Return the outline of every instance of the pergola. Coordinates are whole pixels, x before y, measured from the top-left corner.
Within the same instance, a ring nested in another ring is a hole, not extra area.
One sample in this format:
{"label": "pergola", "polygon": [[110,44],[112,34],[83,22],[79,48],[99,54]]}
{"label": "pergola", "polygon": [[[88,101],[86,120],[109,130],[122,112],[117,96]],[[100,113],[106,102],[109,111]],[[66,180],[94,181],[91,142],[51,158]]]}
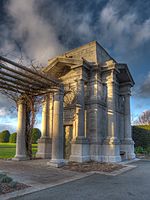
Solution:
{"label": "pergola", "polygon": [[[52,148],[51,163],[54,165],[59,163],[59,164],[63,162],[63,147],[59,141],[63,136],[63,98],[64,92],[62,83],[58,79],[54,78],[50,75],[46,75],[42,70],[38,70],[34,68],[30,68],[17,63],[2,56],[0,56],[0,87],[1,91],[10,91],[13,93],[17,93],[20,97],[18,101],[18,122],[17,133],[16,154],[14,160],[24,160],[28,159],[26,152],[26,144],[25,144],[27,116],[27,108],[25,100],[22,97],[24,94],[28,96],[34,97],[44,95],[46,96],[46,100],[43,104],[42,115],[42,130],[41,143],[45,144],[44,140],[48,139],[49,135],[47,133],[47,125],[50,115],[47,120],[48,112],[49,114],[48,107],[49,109],[48,103],[48,99],[51,93],[53,93],[53,121],[56,127],[53,127]],[[43,147],[42,147],[44,152],[44,145]]]}
{"label": "pergola", "polygon": [[10,60],[4,57],[0,56],[0,87],[3,89],[9,90],[13,92],[16,92],[21,94],[25,93],[29,95],[42,95],[45,93],[49,92],[53,92],[59,88],[60,86],[60,81],[53,78],[49,75],[45,75],[41,70],[31,69],[27,67]]}

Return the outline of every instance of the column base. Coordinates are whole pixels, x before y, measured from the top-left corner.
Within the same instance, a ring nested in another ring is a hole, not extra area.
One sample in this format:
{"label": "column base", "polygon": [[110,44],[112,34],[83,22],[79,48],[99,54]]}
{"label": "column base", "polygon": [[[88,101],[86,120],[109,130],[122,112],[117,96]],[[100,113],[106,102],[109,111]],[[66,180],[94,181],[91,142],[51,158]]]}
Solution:
{"label": "column base", "polygon": [[54,159],[50,160],[48,163],[47,161],[47,165],[51,165],[50,166],[58,168],[63,166],[67,164],[67,161],[63,159]]}
{"label": "column base", "polygon": [[125,153],[124,154],[122,157],[123,160],[131,160],[136,158],[136,156],[134,152],[134,142],[131,138],[130,140],[123,140],[120,146],[121,151]]}
{"label": "column base", "polygon": [[103,150],[102,161],[105,162],[110,162],[112,163],[121,162],[120,149],[120,144],[117,138],[109,138],[108,140],[108,138],[104,141],[103,146]]}
{"label": "column base", "polygon": [[29,158],[27,156],[23,155],[17,155],[19,156],[15,156],[15,157],[11,159],[14,161],[22,161],[29,160]]}
{"label": "column base", "polygon": [[36,154],[37,159],[38,158],[41,158],[46,159],[51,158],[51,150],[52,142],[50,138],[48,137],[41,137],[38,141],[38,150]]}
{"label": "column base", "polygon": [[90,160],[89,149],[89,144],[87,139],[83,138],[76,138],[76,139],[72,141],[71,146],[71,154],[69,160],[69,161],[80,162],[80,163],[85,162]]}
{"label": "column base", "polygon": [[102,147],[101,142],[97,143],[91,143],[90,146],[90,156],[92,161],[101,162],[102,160]]}
{"label": "column base", "polygon": [[108,156],[102,156],[102,162],[116,163],[121,162],[121,156],[110,156],[106,155]]}

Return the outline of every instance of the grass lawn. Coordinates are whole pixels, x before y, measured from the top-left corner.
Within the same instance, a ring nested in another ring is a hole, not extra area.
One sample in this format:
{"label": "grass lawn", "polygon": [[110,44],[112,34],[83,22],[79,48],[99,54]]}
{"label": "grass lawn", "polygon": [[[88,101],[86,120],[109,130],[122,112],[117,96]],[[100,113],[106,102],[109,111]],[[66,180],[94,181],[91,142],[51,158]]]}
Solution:
{"label": "grass lawn", "polygon": [[[7,158],[13,158],[15,155],[16,148],[16,144],[14,143],[0,143],[0,159]],[[37,151],[37,144],[32,144],[32,148],[33,156],[34,157]]]}

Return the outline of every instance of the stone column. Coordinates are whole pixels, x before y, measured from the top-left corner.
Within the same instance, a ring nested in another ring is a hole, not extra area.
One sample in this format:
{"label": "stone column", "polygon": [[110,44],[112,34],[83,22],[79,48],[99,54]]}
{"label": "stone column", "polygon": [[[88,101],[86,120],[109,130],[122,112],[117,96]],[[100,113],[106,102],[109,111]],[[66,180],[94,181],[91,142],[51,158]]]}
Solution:
{"label": "stone column", "polygon": [[77,86],[78,89],[76,90],[78,91],[77,96],[77,101],[75,114],[74,119],[75,120],[73,124],[74,125],[73,129],[74,129],[73,139],[71,145],[71,154],[69,160],[71,161],[82,162],[87,161],[90,159],[89,154],[89,144],[87,138],[85,138],[85,121],[84,96],[84,81],[83,79],[79,79],[77,83],[78,83]]}
{"label": "stone column", "polygon": [[134,147],[134,141],[132,139],[131,121],[130,108],[130,94],[131,96],[130,88],[131,86],[129,85],[127,86],[126,87],[126,91],[124,95],[124,125],[125,129],[124,131],[125,133],[124,138],[121,145],[121,150],[125,152],[125,158],[128,159],[133,159],[135,158]]}
{"label": "stone column", "polygon": [[101,161],[101,152],[102,134],[102,125],[101,127],[102,119],[102,106],[101,102],[102,96],[102,84],[100,74],[100,68],[99,66],[95,66],[95,69],[93,66],[93,68],[90,75],[89,89],[90,93],[89,100],[87,108],[88,118],[88,132],[87,134],[89,139],[90,145],[90,152],[91,160],[97,161]]}
{"label": "stone column", "polygon": [[52,143],[52,156],[50,162],[48,162],[48,164],[55,167],[59,167],[65,164],[64,157],[64,134],[63,117],[63,99],[64,93],[62,87],[61,90],[57,92],[54,93],[54,101],[53,118],[53,126]]}
{"label": "stone column", "polygon": [[106,162],[119,162],[121,161],[120,152],[120,142],[118,139],[118,137],[116,127],[117,120],[116,113],[116,73],[115,69],[112,69],[108,77],[107,84],[107,106],[108,128],[108,132],[107,136],[104,141],[103,146],[103,161]]}
{"label": "stone column", "polygon": [[18,120],[17,133],[16,150],[16,154],[14,158],[12,159],[14,160],[18,160],[16,161],[22,160],[26,160],[28,159],[26,153],[26,145],[25,141],[26,125],[26,103],[23,98],[20,98],[18,102]]}
{"label": "stone column", "polygon": [[44,101],[43,99],[42,108],[42,133],[41,137],[38,141],[38,150],[36,154],[36,157],[41,158],[50,158],[51,156],[51,139],[49,135],[50,129],[50,94],[48,94],[47,96],[46,94]]}

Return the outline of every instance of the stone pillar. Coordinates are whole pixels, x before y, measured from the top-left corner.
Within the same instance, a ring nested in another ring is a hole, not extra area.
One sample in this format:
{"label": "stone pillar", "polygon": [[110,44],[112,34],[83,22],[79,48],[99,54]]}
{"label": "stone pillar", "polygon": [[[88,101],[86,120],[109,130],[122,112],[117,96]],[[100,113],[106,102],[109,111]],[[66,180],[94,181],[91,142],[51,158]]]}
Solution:
{"label": "stone pillar", "polygon": [[87,161],[90,159],[89,152],[89,144],[87,138],[85,138],[85,117],[84,100],[84,80],[82,79],[81,78],[78,82],[77,87],[78,87],[76,111],[75,112],[73,127],[74,131],[73,138],[71,145],[71,154],[69,159],[70,161],[81,162]]}
{"label": "stone pillar", "polygon": [[50,162],[48,162],[48,164],[55,167],[59,167],[65,164],[64,157],[64,135],[63,118],[63,99],[64,93],[62,87],[61,90],[57,92],[54,93],[54,101],[53,118],[53,126],[52,143],[52,156]]}
{"label": "stone pillar", "polygon": [[104,141],[103,146],[103,161],[106,162],[119,162],[121,161],[120,152],[120,142],[118,139],[118,137],[116,127],[117,120],[116,113],[116,72],[114,68],[112,71],[111,69],[107,82],[107,105],[108,129],[108,134]]}
{"label": "stone pillar", "polygon": [[42,133],[41,137],[38,141],[38,150],[36,154],[36,157],[41,158],[50,158],[51,156],[51,139],[49,135],[50,129],[50,119],[51,121],[50,116],[50,94],[48,94],[47,96],[46,94],[44,101],[43,99],[42,108]]}
{"label": "stone pillar", "polygon": [[102,95],[102,86],[100,74],[100,70],[99,66],[94,66],[96,67],[92,69],[91,74],[89,85],[89,89],[90,93],[88,109],[87,114],[88,112],[88,136],[90,144],[90,150],[91,160],[97,161],[101,161],[102,160],[101,153],[102,134],[102,124],[101,126],[102,118],[102,107],[101,103]]}
{"label": "stone pillar", "polygon": [[12,159],[14,160],[18,160],[16,161],[22,160],[26,160],[28,159],[26,153],[26,145],[25,141],[26,125],[26,103],[23,98],[20,98],[18,102],[18,120],[17,133],[16,150],[16,154],[14,158]]}
{"label": "stone pillar", "polygon": [[125,130],[124,131],[125,133],[124,138],[121,145],[121,150],[125,152],[125,159],[133,159],[135,158],[134,147],[134,141],[132,139],[131,121],[130,108],[130,88],[131,86],[130,85],[126,87],[126,93],[124,95],[124,126]]}

